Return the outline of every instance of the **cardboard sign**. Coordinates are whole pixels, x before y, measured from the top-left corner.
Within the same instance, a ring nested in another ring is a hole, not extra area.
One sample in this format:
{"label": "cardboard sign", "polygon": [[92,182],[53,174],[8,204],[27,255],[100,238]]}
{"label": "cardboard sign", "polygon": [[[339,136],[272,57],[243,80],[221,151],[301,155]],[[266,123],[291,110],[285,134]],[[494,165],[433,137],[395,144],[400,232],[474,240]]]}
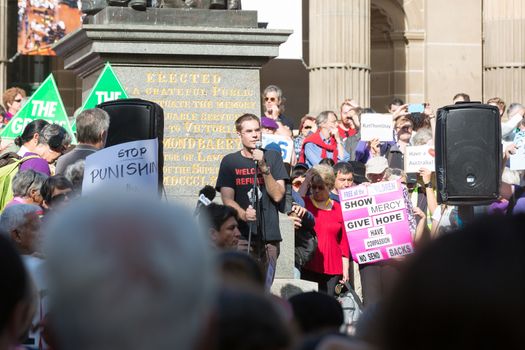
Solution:
{"label": "cardboard sign", "polygon": [[418,173],[420,168],[426,168],[435,173],[435,152],[434,148],[428,145],[423,145],[421,146],[407,146],[405,150],[404,158],[405,162],[404,167],[405,172],[410,173]]}
{"label": "cardboard sign", "polygon": [[380,141],[394,141],[393,130],[393,123],[392,116],[388,114],[381,114],[375,113],[373,114],[361,114],[361,140],[366,141],[370,141],[377,138]]}
{"label": "cardboard sign", "polygon": [[23,131],[27,124],[36,119],[43,119],[50,123],[61,125],[71,135],[73,143],[77,143],[73,133],[68,119],[67,114],[52,74],[51,73],[19,111],[2,130],[0,134],[1,138],[5,140],[11,140],[22,134]]}
{"label": "cardboard sign", "polygon": [[118,192],[125,192],[142,193],[152,195],[158,194],[158,139],[146,140],[134,141],[116,145],[111,147],[100,150],[86,158],[82,190],[83,195],[96,191],[108,190],[113,193]]}
{"label": "cardboard sign", "polygon": [[262,134],[262,144],[263,148],[267,149],[271,149],[278,150],[275,148],[279,147],[282,155],[283,162],[291,163],[292,157],[292,153],[294,148],[294,144],[292,139],[285,137],[281,135],[269,134]]}
{"label": "cardboard sign", "polygon": [[341,205],[345,228],[353,258],[358,264],[367,264],[411,254],[414,250],[409,225],[407,211],[400,181],[390,181],[366,185],[362,185],[345,189],[340,191]]}
{"label": "cardboard sign", "polygon": [[511,155],[510,156],[510,170],[521,170],[525,169],[525,131],[520,131],[516,133],[513,143],[516,145],[516,153]]}
{"label": "cardboard sign", "polygon": [[[128,97],[125,90],[116,75],[108,61],[105,66],[84,103],[79,112],[81,112],[87,109],[95,108],[98,105],[105,102],[120,99],[127,99]],[[76,121],[72,126],[73,132],[76,132]]]}

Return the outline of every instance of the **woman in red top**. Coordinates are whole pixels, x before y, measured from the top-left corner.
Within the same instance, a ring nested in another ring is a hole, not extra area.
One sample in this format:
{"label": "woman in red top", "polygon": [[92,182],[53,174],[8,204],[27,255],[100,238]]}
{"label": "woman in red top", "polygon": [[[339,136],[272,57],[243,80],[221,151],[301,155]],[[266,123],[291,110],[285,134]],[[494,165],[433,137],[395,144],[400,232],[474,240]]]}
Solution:
{"label": "woman in red top", "polygon": [[[335,292],[335,287],[338,282],[347,282],[349,278],[349,247],[347,238],[343,228],[344,223],[342,216],[340,204],[330,199],[329,194],[335,183],[335,176],[332,168],[326,165],[317,165],[308,171],[306,178],[301,188],[307,210],[311,212],[315,218],[315,224],[314,228],[318,238],[318,247],[313,257],[304,267],[301,274],[301,278],[319,283],[319,290],[333,296]],[[310,196],[305,196],[306,190],[310,188]]]}

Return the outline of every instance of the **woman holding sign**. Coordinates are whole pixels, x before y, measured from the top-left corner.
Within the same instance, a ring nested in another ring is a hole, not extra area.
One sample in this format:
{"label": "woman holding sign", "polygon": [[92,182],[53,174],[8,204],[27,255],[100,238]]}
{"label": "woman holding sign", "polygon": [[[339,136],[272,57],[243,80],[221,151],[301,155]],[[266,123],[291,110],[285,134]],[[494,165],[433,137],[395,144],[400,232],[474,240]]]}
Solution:
{"label": "woman holding sign", "polygon": [[[335,183],[335,176],[332,168],[325,165],[316,165],[306,173],[306,178],[301,187],[300,192],[305,201],[305,208],[312,213],[315,219],[314,229],[318,238],[318,246],[313,257],[303,268],[301,278],[319,283],[319,289],[334,297],[335,287],[338,282],[346,283],[349,279],[349,260],[350,252],[347,238],[343,228],[344,224],[340,204],[330,199],[329,194]],[[309,188],[310,194],[306,195]]]}

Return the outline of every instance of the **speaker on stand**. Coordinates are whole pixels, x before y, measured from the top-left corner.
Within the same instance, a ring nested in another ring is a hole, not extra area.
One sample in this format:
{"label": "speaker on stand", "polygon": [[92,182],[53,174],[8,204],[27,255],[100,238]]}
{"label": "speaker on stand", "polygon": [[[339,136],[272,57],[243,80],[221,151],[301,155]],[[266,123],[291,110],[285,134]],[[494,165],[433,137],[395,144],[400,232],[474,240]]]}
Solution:
{"label": "speaker on stand", "polygon": [[453,205],[458,205],[461,212],[471,213],[471,210],[464,211],[467,207],[472,209],[472,205],[482,205],[489,204],[498,199],[501,180],[502,164],[501,125],[498,107],[477,103],[463,103],[441,107],[437,112],[435,140],[436,148],[436,169],[438,202]]}
{"label": "speaker on stand", "polygon": [[158,181],[159,187],[159,195],[161,195],[163,190],[163,164],[164,160],[163,153],[163,145],[164,115],[162,107],[153,102],[140,99],[120,99],[102,103],[97,106],[107,112],[110,117],[110,124],[106,144],[107,147],[127,142],[158,138],[158,171],[159,177]]}

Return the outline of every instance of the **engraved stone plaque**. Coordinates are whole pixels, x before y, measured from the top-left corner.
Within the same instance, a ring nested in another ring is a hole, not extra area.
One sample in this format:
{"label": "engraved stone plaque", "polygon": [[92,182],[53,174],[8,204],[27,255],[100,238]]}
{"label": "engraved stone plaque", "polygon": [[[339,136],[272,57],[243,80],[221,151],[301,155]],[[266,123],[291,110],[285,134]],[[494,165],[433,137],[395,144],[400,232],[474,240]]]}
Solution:
{"label": "engraved stone plaque", "polygon": [[234,121],[244,113],[260,114],[259,69],[213,68],[146,67],[126,67],[121,66],[113,68],[130,98],[135,97],[152,101],[160,105],[164,110],[164,186],[169,198],[183,199],[185,197],[194,199],[200,189],[205,185],[215,185],[221,159],[227,154],[241,149],[240,141],[235,129]]}

